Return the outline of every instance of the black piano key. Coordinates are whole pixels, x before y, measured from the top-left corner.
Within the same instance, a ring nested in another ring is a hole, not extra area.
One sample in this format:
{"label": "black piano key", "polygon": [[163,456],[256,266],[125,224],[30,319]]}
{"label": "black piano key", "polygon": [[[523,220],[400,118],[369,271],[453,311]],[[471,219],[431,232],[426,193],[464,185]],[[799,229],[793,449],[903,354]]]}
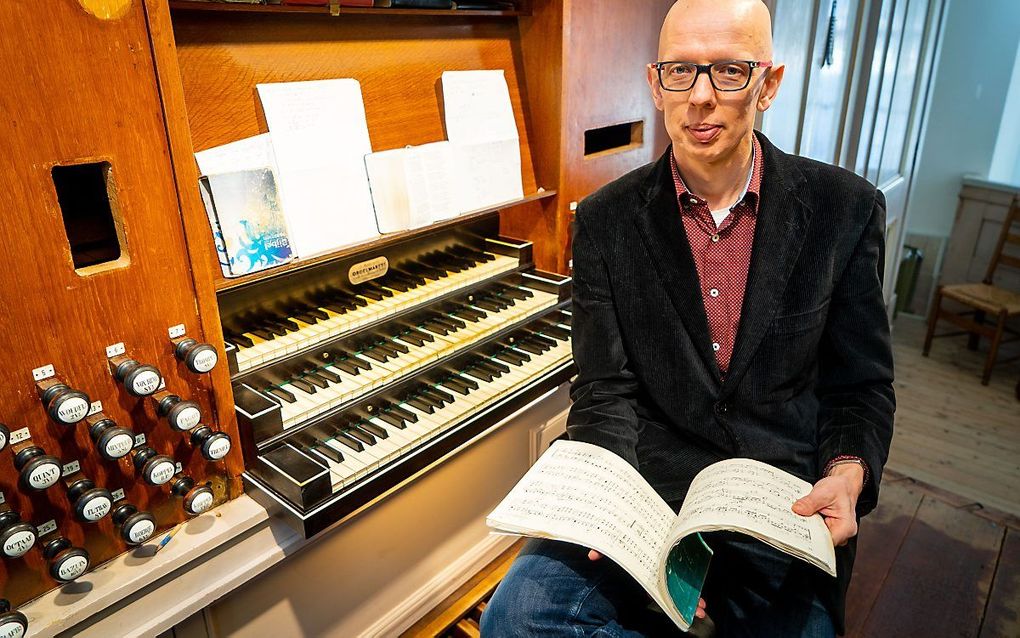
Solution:
{"label": "black piano key", "polygon": [[436,338],[432,335],[412,327],[407,328],[407,334],[413,335],[413,336],[426,342],[434,342]]}
{"label": "black piano key", "polygon": [[406,425],[405,420],[396,415],[396,413],[391,410],[381,411],[377,416],[377,418],[390,425],[399,429],[405,429]]}
{"label": "black piano key", "polygon": [[411,271],[433,281],[438,281],[449,276],[448,272],[434,268],[422,263],[415,262],[410,265]]}
{"label": "black piano key", "polygon": [[418,420],[418,416],[412,412],[406,410],[397,405],[391,405],[386,408],[386,411],[391,413],[404,420],[415,424]]}
{"label": "black piano key", "polygon": [[319,368],[314,371],[316,375],[317,375],[325,379],[334,384],[338,384],[342,382],[342,377],[334,372],[331,371],[324,368]]}
{"label": "black piano key", "polygon": [[558,326],[551,324],[545,324],[540,327],[540,332],[543,334],[561,341],[567,341],[570,337],[570,332]]}
{"label": "black piano key", "polygon": [[296,399],[292,393],[276,386],[269,386],[264,389],[264,391],[288,403],[295,403]]}
{"label": "black piano key", "polygon": [[362,355],[380,363],[383,363],[387,361],[387,357],[383,351],[373,348],[369,348],[359,352],[359,356]]}
{"label": "black piano key", "polygon": [[371,362],[359,356],[354,354],[350,354],[347,359],[347,361],[361,369],[367,371],[373,369]]}
{"label": "black piano key", "polygon": [[[459,375],[451,375],[451,379],[455,379],[459,382],[464,384],[473,390],[477,390],[479,387],[478,383],[472,379]],[[509,371],[509,368],[506,369]]]}
{"label": "black piano key", "polygon": [[481,298],[477,296],[473,296],[468,299],[472,304],[478,307],[491,312],[498,312],[502,309],[500,305],[490,300]]}
{"label": "black piano key", "polygon": [[394,297],[394,292],[390,290],[376,282],[370,282],[362,285],[366,288],[371,288],[375,292],[382,295],[385,298]]}
{"label": "black piano key", "polygon": [[425,340],[417,336],[413,332],[408,331],[399,335],[400,339],[418,347],[423,347]]}
{"label": "black piano key", "polygon": [[390,358],[396,358],[402,353],[394,347],[388,340],[384,341],[380,341],[373,344],[373,349],[380,350],[386,354]]}
{"label": "black piano key", "polygon": [[442,380],[440,383],[443,387],[448,388],[459,394],[466,396],[470,391],[470,388],[464,383],[453,377]]}
{"label": "black piano key", "polygon": [[466,327],[466,323],[462,320],[452,316],[446,315],[438,319],[443,322],[452,325],[456,329],[462,329]]}
{"label": "black piano key", "polygon": [[343,359],[337,359],[332,362],[331,365],[350,375],[355,376],[360,374],[361,369],[347,358]]}
{"label": "black piano key", "polygon": [[485,360],[482,360],[475,363],[475,367],[481,368],[492,374],[497,378],[503,375],[505,371]]}
{"label": "black piano key", "polygon": [[387,276],[380,280],[380,284],[386,288],[384,289],[399,291],[397,292],[405,293],[409,291],[411,287],[407,282],[405,282],[398,278],[387,275]]}
{"label": "black piano key", "polygon": [[344,430],[344,433],[354,438],[359,440],[363,443],[370,446],[376,444],[376,438],[368,432],[357,427],[349,427]]}
{"label": "black piano key", "polygon": [[268,319],[262,319],[259,323],[259,328],[264,331],[276,336],[284,336],[287,334],[287,330],[280,325],[273,321]]}
{"label": "black piano key", "polygon": [[422,275],[413,273],[403,269],[392,269],[390,273],[401,277],[407,281],[415,284],[418,286],[422,286],[426,284],[426,279]]}
{"label": "black piano key", "polygon": [[516,339],[513,344],[514,347],[525,352],[535,355],[539,355],[545,352],[547,350],[540,345],[532,343],[526,340],[520,339]]}
{"label": "black piano key", "polygon": [[486,382],[492,382],[496,376],[489,372],[488,372],[481,368],[474,367],[470,367],[461,372],[468,375]]}
{"label": "black piano key", "polygon": [[316,317],[308,313],[303,311],[298,311],[296,310],[290,313],[292,317],[305,323],[310,325],[314,325],[319,321]]}
{"label": "black piano key", "polygon": [[433,414],[436,410],[435,406],[431,403],[419,397],[409,397],[403,401],[416,409],[429,414]]}
{"label": "black piano key", "polygon": [[308,394],[313,394],[317,391],[315,387],[311,383],[297,378],[293,378],[289,380],[290,386],[298,389]]}
{"label": "black piano key", "polygon": [[556,341],[540,334],[532,333],[529,338],[534,341],[541,343],[547,346],[551,349],[557,345]]}
{"label": "black piano key", "polygon": [[385,429],[376,424],[372,423],[366,419],[358,422],[354,425],[358,428],[362,429],[379,439],[385,439],[389,437],[389,433]]}
{"label": "black piano key", "polygon": [[410,348],[404,344],[393,341],[392,338],[387,342],[387,346],[391,348],[402,354],[406,354],[410,352]]}
{"label": "black piano key", "polygon": [[364,451],[364,444],[359,440],[351,436],[346,431],[338,430],[333,435],[333,437],[336,441],[349,448],[357,452],[361,452]]}
{"label": "black piano key", "polygon": [[311,449],[328,458],[336,463],[342,463],[344,459],[343,454],[337,450],[321,442],[311,447]]}
{"label": "black piano key", "polygon": [[500,295],[522,301],[534,296],[533,292],[512,286],[508,286],[500,284],[496,284],[495,288]]}
{"label": "black piano key", "polygon": [[510,372],[510,367],[504,364],[491,358],[485,358],[484,361],[486,365],[490,367],[503,373],[507,373]]}
{"label": "black piano key", "polygon": [[503,350],[493,355],[493,357],[512,365],[519,367],[525,362],[530,361],[531,357],[524,353],[507,350]]}
{"label": "black piano key", "polygon": [[381,293],[367,287],[365,287],[358,290],[356,293],[368,299],[375,301],[380,301],[385,297]]}
{"label": "black piano key", "polygon": [[446,401],[437,394],[431,392],[431,388],[422,387],[418,392],[420,398],[427,402],[431,403],[436,409],[441,409],[446,405]]}
{"label": "black piano key", "polygon": [[421,327],[433,333],[445,336],[449,334],[450,330],[443,325],[432,320],[427,320],[423,322]]}
{"label": "black piano key", "polygon": [[254,343],[251,339],[239,333],[229,331],[225,333],[225,338],[232,343],[239,347],[253,347]]}
{"label": "black piano key", "polygon": [[324,389],[329,387],[329,384],[327,380],[313,372],[309,372],[302,373],[301,380],[306,381],[320,388]]}
{"label": "black piano key", "polygon": [[428,387],[427,392],[438,397],[447,403],[451,403],[455,400],[454,396],[445,391],[435,387]]}
{"label": "black piano key", "polygon": [[329,318],[328,314],[316,307],[310,306],[305,310],[305,313],[319,320],[326,320]]}
{"label": "black piano key", "polygon": [[269,341],[275,340],[275,335],[269,331],[265,329],[257,327],[254,327],[246,331],[262,339]]}

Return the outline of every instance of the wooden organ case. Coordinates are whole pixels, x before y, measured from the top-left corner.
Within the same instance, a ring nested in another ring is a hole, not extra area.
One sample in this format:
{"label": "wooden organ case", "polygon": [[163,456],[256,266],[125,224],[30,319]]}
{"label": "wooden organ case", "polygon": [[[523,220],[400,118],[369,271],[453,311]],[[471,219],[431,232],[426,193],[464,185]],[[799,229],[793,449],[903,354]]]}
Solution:
{"label": "wooden organ case", "polygon": [[[666,139],[644,83],[644,64],[654,59],[656,34],[669,0],[588,3],[568,0],[518,0],[513,10],[425,10],[240,4],[183,0],[49,0],[45,13],[29,0],[0,2],[0,29],[18,36],[0,42],[0,59],[7,70],[0,95],[3,183],[9,204],[2,230],[7,247],[0,279],[0,315],[7,342],[0,359],[0,419],[12,434],[0,455],[0,530],[22,521],[34,526],[38,541],[25,555],[0,561],[1,595],[16,606],[60,584],[49,573],[55,557],[83,548],[94,566],[130,548],[123,535],[124,503],[152,516],[153,534],[192,516],[187,507],[221,503],[246,491],[308,537],[357,516],[491,433],[496,423],[570,378],[569,241],[573,202],[663,151]],[[439,78],[444,70],[503,69],[520,135],[524,199],[417,230],[310,257],[261,273],[228,280],[221,275],[198,184],[194,152],[267,131],[254,86],[260,83],[351,77],[360,81],[374,152],[445,139]],[[26,487],[25,466],[53,456],[66,476],[42,491]],[[58,424],[51,397],[77,398],[74,389],[88,395],[90,415],[73,425]],[[75,505],[97,488],[109,490],[112,512],[97,522],[84,522]],[[526,455],[482,487],[496,499],[519,477]],[[96,446],[120,432],[133,438],[130,453],[108,461]],[[385,257],[388,271],[371,281],[352,281],[351,270]],[[154,459],[174,461],[173,474],[162,486],[146,482],[142,467],[156,473]],[[154,380],[152,367],[162,382],[151,396],[128,388]],[[219,361],[207,372],[195,361],[212,351]]]}

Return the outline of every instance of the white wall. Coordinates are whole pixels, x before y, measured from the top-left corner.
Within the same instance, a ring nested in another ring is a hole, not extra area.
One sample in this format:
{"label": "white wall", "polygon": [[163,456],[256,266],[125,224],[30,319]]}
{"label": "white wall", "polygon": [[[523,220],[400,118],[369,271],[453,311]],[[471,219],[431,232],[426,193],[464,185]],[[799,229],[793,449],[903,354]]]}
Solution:
{"label": "white wall", "polygon": [[991,169],[989,173],[989,180],[1020,186],[1020,41],[1018,41],[1016,57],[1013,69],[1012,77],[1004,108]]}
{"label": "white wall", "polygon": [[907,218],[910,232],[947,237],[951,231],[962,176],[966,174],[988,175],[1017,53],[1017,42],[1020,35],[1020,3],[1016,0],[950,0],[927,128],[923,141]]}

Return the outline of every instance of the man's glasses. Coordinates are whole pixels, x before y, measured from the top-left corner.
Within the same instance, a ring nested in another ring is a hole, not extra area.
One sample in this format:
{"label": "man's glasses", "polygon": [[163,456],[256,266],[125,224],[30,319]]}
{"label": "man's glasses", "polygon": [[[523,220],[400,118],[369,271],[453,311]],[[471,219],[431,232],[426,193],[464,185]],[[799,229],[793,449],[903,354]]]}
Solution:
{"label": "man's glasses", "polygon": [[692,89],[701,73],[707,73],[714,88],[719,91],[739,91],[745,89],[749,84],[754,67],[766,69],[772,67],[772,61],[751,61],[735,60],[706,64],[675,61],[664,61],[651,63],[657,69],[660,86],[666,91],[686,91]]}

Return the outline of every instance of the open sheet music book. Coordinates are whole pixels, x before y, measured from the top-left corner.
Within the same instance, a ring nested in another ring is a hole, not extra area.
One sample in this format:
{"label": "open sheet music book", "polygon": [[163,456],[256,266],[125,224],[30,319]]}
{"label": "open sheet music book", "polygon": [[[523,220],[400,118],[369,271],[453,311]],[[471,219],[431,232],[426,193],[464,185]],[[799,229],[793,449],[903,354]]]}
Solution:
{"label": "open sheet music book", "polygon": [[678,516],[628,462],[602,447],[575,441],[556,441],[487,518],[487,523],[495,532],[568,541],[599,551],[631,574],[681,629],[687,630],[692,623],[712,554],[698,532],[732,530],[749,535],[836,576],[835,554],[830,533],[820,516],[802,517],[791,510],[792,503],[809,492],[812,485],[776,468],[750,459],[730,459],[708,466],[695,477]]}

